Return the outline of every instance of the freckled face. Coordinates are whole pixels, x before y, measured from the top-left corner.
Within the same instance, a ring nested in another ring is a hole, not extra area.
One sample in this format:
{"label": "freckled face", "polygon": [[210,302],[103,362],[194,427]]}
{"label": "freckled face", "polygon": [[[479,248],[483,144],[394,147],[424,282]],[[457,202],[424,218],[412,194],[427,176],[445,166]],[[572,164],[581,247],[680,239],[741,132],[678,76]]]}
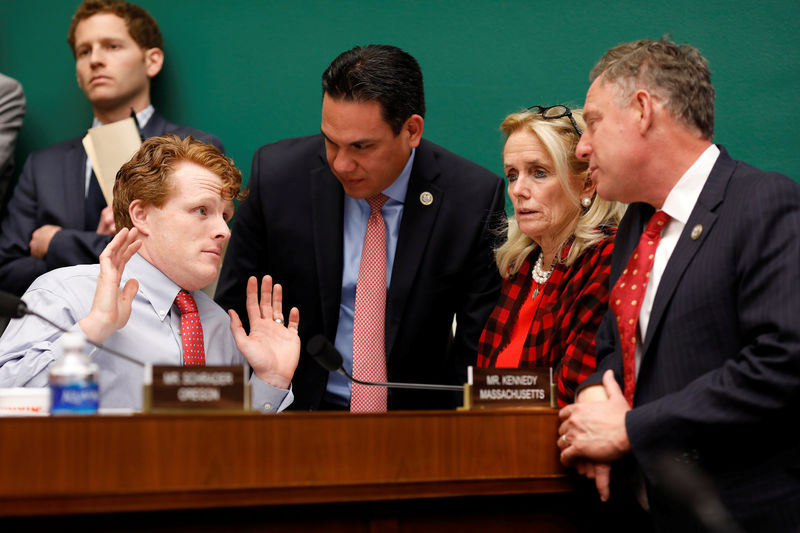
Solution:
{"label": "freckled face", "polygon": [[568,235],[574,227],[580,213],[580,208],[564,189],[555,172],[552,159],[536,135],[527,128],[522,128],[508,137],[503,150],[504,171],[508,181],[508,194],[514,207],[515,218],[522,232],[531,238],[543,248],[560,245],[564,235]]}
{"label": "freckled face", "polygon": [[222,181],[220,177],[208,169],[189,162],[179,162],[171,176],[173,191],[163,206],[157,207],[150,205],[144,205],[144,235],[141,255],[184,289],[189,291],[201,289],[215,280],[220,266],[223,248],[231,233],[227,224],[233,214],[233,202],[222,198]]}

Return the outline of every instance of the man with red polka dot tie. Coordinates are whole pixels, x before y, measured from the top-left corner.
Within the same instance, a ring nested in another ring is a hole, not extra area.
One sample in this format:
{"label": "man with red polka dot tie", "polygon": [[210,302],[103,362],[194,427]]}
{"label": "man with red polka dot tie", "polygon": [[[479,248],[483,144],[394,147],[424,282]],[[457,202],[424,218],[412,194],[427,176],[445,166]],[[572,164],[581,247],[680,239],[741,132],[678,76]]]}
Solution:
{"label": "man with red polka dot tie", "polygon": [[[587,160],[600,197],[631,204],[619,226],[612,261],[610,310],[596,335],[598,370],[578,387],[576,403],[561,410],[558,440],[562,463],[593,479],[603,501],[610,499],[615,529],[622,523],[632,531],[800,531],[800,478],[797,467],[800,450],[793,428],[800,404],[800,185],[783,175],[765,172],[730,157],[723,147],[713,144],[714,94],[707,62],[696,48],[662,39],[621,44],[606,53],[593,70],[584,108],[587,126],[575,154]],[[633,481],[638,491],[624,486],[623,480]]]}

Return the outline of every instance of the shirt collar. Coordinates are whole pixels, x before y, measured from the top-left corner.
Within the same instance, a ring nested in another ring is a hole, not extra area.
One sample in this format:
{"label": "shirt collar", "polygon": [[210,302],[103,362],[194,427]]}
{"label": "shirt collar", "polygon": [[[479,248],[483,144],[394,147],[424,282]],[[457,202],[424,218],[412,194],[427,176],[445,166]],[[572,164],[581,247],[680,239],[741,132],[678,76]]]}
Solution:
{"label": "shirt collar", "polygon": [[661,209],[672,218],[686,224],[701,192],[720,153],[719,148],[712,143],[687,170],[669,193]]}
{"label": "shirt collar", "polygon": [[123,284],[129,279],[136,279],[140,282],[138,291],[149,303],[162,321],[166,318],[180,289],[180,287],[138,253],[131,257],[126,266],[123,276]]}
{"label": "shirt collar", "polygon": [[[135,115],[140,129],[144,128],[154,113],[154,107],[150,105]],[[93,128],[98,127],[104,124],[96,117],[93,118],[92,126]]]}

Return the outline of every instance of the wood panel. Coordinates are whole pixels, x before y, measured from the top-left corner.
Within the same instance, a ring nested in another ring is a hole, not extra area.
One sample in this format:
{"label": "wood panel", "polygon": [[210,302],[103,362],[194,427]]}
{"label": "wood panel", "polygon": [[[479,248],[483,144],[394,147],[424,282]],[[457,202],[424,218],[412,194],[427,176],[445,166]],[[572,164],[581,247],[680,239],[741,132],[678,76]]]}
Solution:
{"label": "wood panel", "polygon": [[474,495],[561,493],[575,488],[559,463],[555,439],[558,415],[551,409],[496,412],[403,412],[357,415],[336,412],[288,413],[272,416],[253,414],[215,415],[142,415],[126,417],[19,418],[0,420],[0,516],[10,516],[252,506],[458,497]]}

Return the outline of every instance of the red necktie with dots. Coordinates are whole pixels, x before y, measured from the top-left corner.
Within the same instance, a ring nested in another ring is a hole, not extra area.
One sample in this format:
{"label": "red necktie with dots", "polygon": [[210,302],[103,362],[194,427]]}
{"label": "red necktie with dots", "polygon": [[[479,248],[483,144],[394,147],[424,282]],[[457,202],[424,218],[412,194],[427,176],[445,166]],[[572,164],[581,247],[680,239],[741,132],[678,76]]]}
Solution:
{"label": "red necktie with dots", "polygon": [[629,404],[632,405],[635,386],[635,355],[637,338],[636,334],[642,302],[653,264],[655,253],[661,237],[661,231],[670,217],[662,211],[657,211],[651,218],[638,244],[610,295],[610,307],[616,316],[623,359],[624,395]]}
{"label": "red necktie with dots", "polygon": [[[386,262],[385,225],[381,210],[388,197],[381,194],[366,199],[371,210],[363,243],[356,289],[353,330],[353,377],[362,381],[385,382],[387,378],[385,349]],[[387,391],[385,387],[360,385],[352,383],[350,412],[385,412],[387,408]]]}
{"label": "red necktie with dots", "polygon": [[181,335],[184,353],[184,366],[205,366],[203,331],[195,301],[191,294],[183,290],[181,290],[176,297],[175,301],[181,315]]}

